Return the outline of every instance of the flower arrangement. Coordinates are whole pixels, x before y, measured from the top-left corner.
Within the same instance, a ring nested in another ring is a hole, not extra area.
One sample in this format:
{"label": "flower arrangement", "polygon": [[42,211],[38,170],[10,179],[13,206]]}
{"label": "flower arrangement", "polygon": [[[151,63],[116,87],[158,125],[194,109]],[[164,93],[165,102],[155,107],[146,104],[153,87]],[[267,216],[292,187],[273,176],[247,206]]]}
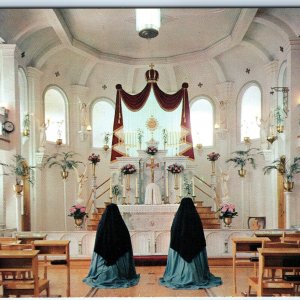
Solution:
{"label": "flower arrangement", "polygon": [[138,128],[137,131],[137,137],[140,148],[142,143],[144,133],[141,128]]}
{"label": "flower arrangement", "polygon": [[168,141],[168,133],[167,129],[163,129],[162,132],[162,137],[164,145],[166,145]]}
{"label": "flower arrangement", "polygon": [[155,155],[158,151],[157,147],[153,146],[148,146],[147,150],[146,151],[147,154],[151,155]]}
{"label": "flower arrangement", "polygon": [[183,166],[176,163],[173,164],[168,166],[167,169],[167,170],[173,174],[177,174],[182,172],[184,169],[184,167]]}
{"label": "flower arrangement", "polygon": [[230,203],[222,203],[217,211],[218,212],[220,212],[219,218],[221,219],[228,218],[232,218],[238,215],[238,212],[235,211],[235,205]]}
{"label": "flower arrangement", "polygon": [[112,195],[117,196],[121,194],[121,189],[119,185],[114,185],[112,188]]}
{"label": "flower arrangement", "polygon": [[136,170],[135,166],[131,164],[126,164],[128,165],[124,165],[121,169],[121,172],[126,175],[128,174],[132,174],[136,172]]}
{"label": "flower arrangement", "polygon": [[67,216],[74,217],[74,219],[83,219],[85,216],[88,217],[88,214],[86,212],[86,207],[81,205],[82,204],[75,204],[77,205],[73,205],[69,210],[70,214]]}
{"label": "flower arrangement", "polygon": [[210,161],[217,161],[219,159],[220,155],[221,154],[214,152],[212,152],[207,155],[207,159]]}
{"label": "flower arrangement", "polygon": [[88,160],[94,165],[96,165],[99,161],[100,163],[100,155],[95,155],[97,154],[93,153],[88,157]]}

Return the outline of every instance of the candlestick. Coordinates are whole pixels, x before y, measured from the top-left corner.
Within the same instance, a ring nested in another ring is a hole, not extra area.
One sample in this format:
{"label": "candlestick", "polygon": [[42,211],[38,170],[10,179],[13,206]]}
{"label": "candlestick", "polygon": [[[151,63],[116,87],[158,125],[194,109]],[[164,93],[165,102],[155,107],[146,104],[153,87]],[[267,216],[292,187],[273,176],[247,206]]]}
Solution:
{"label": "candlestick", "polygon": [[136,178],[136,184],[135,197],[139,197],[138,192],[138,178]]}
{"label": "candlestick", "polygon": [[123,178],[123,197],[126,197],[126,189],[125,182],[125,178]]}
{"label": "candlestick", "polygon": [[194,176],[192,179],[192,195],[194,198],[195,194],[195,189]]}
{"label": "candlestick", "polygon": [[179,180],[179,195],[181,198],[182,194],[182,179],[180,175]]}
{"label": "candlestick", "polygon": [[112,198],[112,185],[111,180],[110,178],[110,182],[109,193],[109,197]]}
{"label": "candlestick", "polygon": [[168,173],[166,176],[166,197],[170,196],[169,195],[168,186]]}

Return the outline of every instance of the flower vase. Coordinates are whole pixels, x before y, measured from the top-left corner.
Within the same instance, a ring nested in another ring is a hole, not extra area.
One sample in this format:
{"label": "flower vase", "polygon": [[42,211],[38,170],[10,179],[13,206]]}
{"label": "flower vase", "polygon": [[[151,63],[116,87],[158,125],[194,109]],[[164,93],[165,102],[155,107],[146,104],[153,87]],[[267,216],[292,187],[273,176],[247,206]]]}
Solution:
{"label": "flower vase", "polygon": [[77,229],[82,229],[83,221],[84,223],[84,218],[74,218],[75,226]]}
{"label": "flower vase", "polygon": [[287,182],[284,182],[284,190],[289,191],[287,192],[292,192],[292,191],[294,187],[294,182],[289,181],[285,181]]}
{"label": "flower vase", "polygon": [[23,185],[19,184],[17,184],[13,186],[15,193],[20,195],[22,193],[23,189]]}
{"label": "flower vase", "polygon": [[174,189],[177,190],[179,189],[179,174],[175,173],[174,176]]}
{"label": "flower vase", "polygon": [[230,217],[225,217],[224,216],[223,221],[225,225],[225,227],[230,227],[230,226],[232,222],[232,218]]}
{"label": "flower vase", "polygon": [[127,191],[131,190],[130,189],[130,175],[129,174],[125,174],[125,186]]}
{"label": "flower vase", "polygon": [[61,171],[61,175],[62,179],[67,179],[69,172],[67,171]]}
{"label": "flower vase", "polygon": [[212,165],[212,174],[215,174],[215,161],[211,161]]}

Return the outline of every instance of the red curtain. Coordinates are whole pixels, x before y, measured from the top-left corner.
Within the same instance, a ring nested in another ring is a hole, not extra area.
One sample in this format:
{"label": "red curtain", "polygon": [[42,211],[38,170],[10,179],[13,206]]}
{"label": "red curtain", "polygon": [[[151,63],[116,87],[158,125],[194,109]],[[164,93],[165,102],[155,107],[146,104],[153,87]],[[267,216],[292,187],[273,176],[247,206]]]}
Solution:
{"label": "red curtain", "polygon": [[164,93],[158,86],[156,82],[148,82],[144,89],[139,93],[135,95],[127,94],[119,83],[116,87],[117,91],[115,115],[114,120],[113,135],[112,144],[111,161],[115,161],[117,157],[126,156],[123,149],[124,143],[124,138],[122,130],[123,129],[122,100],[131,111],[138,111],[144,106],[150,94],[151,88],[153,88],[155,97],[162,109],[166,111],[172,111],[177,108],[182,100],[183,102],[182,109],[181,124],[182,131],[181,142],[184,146],[180,154],[194,160],[190,120],[190,113],[188,95],[187,89],[189,84],[183,83],[181,88],[178,92],[171,94]]}

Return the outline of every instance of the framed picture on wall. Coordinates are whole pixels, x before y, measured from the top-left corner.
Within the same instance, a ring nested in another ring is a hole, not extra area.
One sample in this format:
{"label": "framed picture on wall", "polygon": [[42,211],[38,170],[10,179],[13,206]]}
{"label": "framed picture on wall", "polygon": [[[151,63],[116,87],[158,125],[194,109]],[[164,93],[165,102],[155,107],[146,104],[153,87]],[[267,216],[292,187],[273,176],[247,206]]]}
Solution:
{"label": "framed picture on wall", "polygon": [[266,218],[265,216],[263,217],[248,217],[248,228],[252,230],[256,230],[265,229],[266,225]]}

